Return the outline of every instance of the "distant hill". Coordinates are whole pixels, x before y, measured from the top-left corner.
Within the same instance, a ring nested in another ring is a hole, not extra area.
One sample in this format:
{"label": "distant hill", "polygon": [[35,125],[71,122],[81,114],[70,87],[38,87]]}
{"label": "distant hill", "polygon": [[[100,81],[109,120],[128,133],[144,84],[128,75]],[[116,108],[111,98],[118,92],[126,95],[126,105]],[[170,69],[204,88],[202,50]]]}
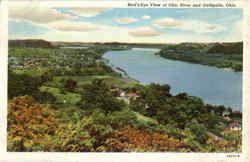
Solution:
{"label": "distant hill", "polygon": [[51,44],[58,47],[62,47],[73,46],[94,46],[94,43],[90,43],[78,42],[70,42],[56,41],[52,41]]}
{"label": "distant hill", "polygon": [[25,47],[40,48],[55,48],[58,46],[53,45],[51,42],[40,39],[29,39],[25,40],[10,40],[8,41],[9,45],[9,47]]}
{"label": "distant hill", "polygon": [[228,43],[224,42],[220,43],[195,43],[185,42],[183,43],[166,45],[164,49],[163,48],[163,52],[174,53],[202,53],[227,54],[242,54],[243,52],[243,42],[236,42]]}
{"label": "distant hill", "polygon": [[217,53],[232,54],[243,54],[243,42],[237,42],[233,43],[216,43],[206,52],[209,53]]}
{"label": "distant hill", "polygon": [[233,54],[242,54],[243,52],[243,42],[223,43],[195,43],[187,42],[175,44],[171,43],[162,44],[158,43],[138,43],[116,42],[102,42],[104,43],[98,42],[66,42],[56,41],[50,42],[45,40],[39,39],[28,39],[24,40],[9,40],[9,46],[12,47],[22,47],[43,48],[53,48],[69,46],[127,46],[133,48],[133,47],[154,48],[161,48],[167,50],[172,50],[175,52],[188,52],[193,53],[191,52],[206,53],[214,53]]}
{"label": "distant hill", "polygon": [[242,71],[243,63],[243,42],[225,43],[183,43],[172,45],[167,45],[165,48],[155,54],[164,58],[169,59],[189,62],[199,64],[213,66],[215,66],[219,68],[229,68],[234,70],[235,71]]}
{"label": "distant hill", "polygon": [[54,45],[59,47],[72,46],[113,46],[111,47],[127,46],[132,48],[134,47],[151,48],[162,48],[169,44],[168,43],[164,44],[156,43],[136,43],[120,42],[67,42],[57,41],[53,41],[55,42],[50,42]]}

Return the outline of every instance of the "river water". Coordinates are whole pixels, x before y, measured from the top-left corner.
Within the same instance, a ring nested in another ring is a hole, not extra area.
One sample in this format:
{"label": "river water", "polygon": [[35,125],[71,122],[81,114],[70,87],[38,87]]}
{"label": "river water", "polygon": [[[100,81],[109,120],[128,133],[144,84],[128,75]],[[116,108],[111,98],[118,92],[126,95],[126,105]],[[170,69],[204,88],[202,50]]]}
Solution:
{"label": "river water", "polygon": [[123,69],[127,72],[129,76],[139,81],[143,84],[157,83],[162,84],[169,84],[171,87],[171,94],[177,94],[182,92],[186,92],[192,96],[196,96],[202,98],[205,103],[217,105],[223,105],[232,107],[234,110],[238,110],[242,111],[242,72],[237,72],[227,71],[213,67],[202,65],[189,63],[185,62],[166,59],[156,55],[153,53],[157,52],[157,49],[140,49],[139,48],[135,49],[122,51],[110,51],[104,54],[104,58],[108,59],[114,67],[119,67]]}

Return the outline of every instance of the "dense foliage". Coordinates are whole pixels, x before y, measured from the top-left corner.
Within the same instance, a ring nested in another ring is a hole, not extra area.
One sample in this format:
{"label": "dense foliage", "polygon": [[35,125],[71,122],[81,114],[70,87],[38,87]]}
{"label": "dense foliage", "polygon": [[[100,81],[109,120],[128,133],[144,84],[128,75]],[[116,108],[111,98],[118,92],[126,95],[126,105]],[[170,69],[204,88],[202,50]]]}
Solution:
{"label": "dense foliage", "polygon": [[122,109],[125,105],[126,104],[122,101],[117,99],[114,95],[110,90],[110,87],[107,86],[103,80],[94,80],[92,83],[84,85],[83,87],[82,98],[79,104],[82,108],[86,109],[90,109],[99,108],[105,111],[105,112],[114,111],[118,111]]}
{"label": "dense foliage", "polygon": [[[169,93],[169,89],[170,89],[168,85],[164,85],[150,84],[146,89],[139,99],[135,101],[132,101],[131,108],[136,111],[137,111],[146,116],[154,118],[162,124],[170,124],[175,126],[181,129],[195,125],[189,123],[193,122],[197,123],[195,128],[204,127],[202,135],[209,128],[211,132],[212,130],[222,131],[217,129],[219,123],[223,124],[223,120],[219,116],[213,117],[214,110],[213,112],[213,106],[205,105],[200,98],[188,96],[186,93],[179,94],[175,96],[171,96]],[[199,132],[194,129],[193,132]],[[204,138],[201,135],[200,138]]]}
{"label": "dense foliage", "polygon": [[142,152],[167,151],[185,151],[189,152],[195,149],[190,145],[184,142],[167,136],[167,135],[160,133],[154,133],[145,131],[134,127],[128,126],[129,127],[120,128],[118,131],[114,132],[110,138],[108,138],[104,145],[108,150],[106,151],[119,152],[133,152],[138,151]]}
{"label": "dense foliage", "polygon": [[217,53],[232,54],[234,53],[243,54],[243,42],[238,42],[234,43],[216,43],[213,47],[208,50],[208,53]]}
{"label": "dense foliage", "polygon": [[8,73],[8,98],[11,99],[17,96],[30,95],[32,96],[39,101],[44,103],[45,102],[52,102],[56,99],[55,98],[51,93],[47,92],[41,92],[39,88],[40,88],[43,83],[49,80],[48,76],[47,75],[49,74],[45,74],[40,76],[33,76],[26,74],[17,74],[9,70]]}
{"label": "dense foliage", "polygon": [[24,96],[11,101],[8,107],[8,151],[58,151],[63,152],[67,151],[96,152],[133,152],[138,151],[142,152],[163,151],[173,151],[190,152],[197,151],[201,152],[212,151],[226,152],[230,151],[241,150],[241,132],[236,133],[228,131],[222,134],[225,139],[218,142],[211,138],[204,138],[202,142],[198,140],[203,138],[204,129],[197,121],[193,120],[188,124],[184,130],[179,129],[171,125],[153,125],[145,121],[139,120],[135,113],[128,110],[122,110],[106,114],[102,109],[96,109],[85,111],[78,111],[64,109],[57,110],[45,107],[36,103],[32,97]]}
{"label": "dense foliage", "polygon": [[9,40],[8,43],[9,47],[26,47],[41,48],[41,47],[44,48],[56,48],[56,46],[52,45],[53,44],[49,42],[44,40],[38,39],[34,39],[30,40],[28,39],[26,40]]}
{"label": "dense foliage", "polygon": [[74,91],[77,85],[77,82],[70,78],[68,80],[67,78],[64,82],[64,88],[69,91]]}
{"label": "dense foliage", "polygon": [[47,141],[47,136],[52,136],[56,133],[58,126],[58,121],[55,117],[54,113],[50,110],[38,104],[35,104],[35,100],[29,96],[24,96],[17,98],[9,103],[8,108],[8,151],[32,151],[47,150],[47,147],[49,147],[49,141]]}

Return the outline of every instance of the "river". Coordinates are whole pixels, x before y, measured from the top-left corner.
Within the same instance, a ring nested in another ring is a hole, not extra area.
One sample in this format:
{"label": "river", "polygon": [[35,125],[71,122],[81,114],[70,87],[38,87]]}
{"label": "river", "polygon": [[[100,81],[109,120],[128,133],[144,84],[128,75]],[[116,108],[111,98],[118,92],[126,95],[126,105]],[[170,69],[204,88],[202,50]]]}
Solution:
{"label": "river", "polygon": [[104,58],[108,59],[113,66],[113,68],[119,67],[125,70],[129,76],[139,81],[143,84],[157,83],[162,84],[169,84],[171,87],[171,94],[177,94],[182,92],[186,92],[192,96],[196,96],[202,98],[205,103],[216,105],[220,105],[229,106],[236,110],[242,111],[242,72],[225,71],[225,70],[203,65],[189,63],[185,62],[166,59],[153,54],[158,51],[155,49],[150,49],[136,48],[136,49],[121,51],[110,51],[104,54]]}

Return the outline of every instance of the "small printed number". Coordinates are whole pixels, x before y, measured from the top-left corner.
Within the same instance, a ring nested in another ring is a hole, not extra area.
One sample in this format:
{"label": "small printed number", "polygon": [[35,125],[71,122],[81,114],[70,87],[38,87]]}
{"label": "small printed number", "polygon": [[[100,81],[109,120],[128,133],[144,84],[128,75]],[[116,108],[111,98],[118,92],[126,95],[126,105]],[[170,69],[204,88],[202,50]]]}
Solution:
{"label": "small printed number", "polygon": [[239,155],[226,155],[226,157],[231,158],[239,158],[241,156]]}

